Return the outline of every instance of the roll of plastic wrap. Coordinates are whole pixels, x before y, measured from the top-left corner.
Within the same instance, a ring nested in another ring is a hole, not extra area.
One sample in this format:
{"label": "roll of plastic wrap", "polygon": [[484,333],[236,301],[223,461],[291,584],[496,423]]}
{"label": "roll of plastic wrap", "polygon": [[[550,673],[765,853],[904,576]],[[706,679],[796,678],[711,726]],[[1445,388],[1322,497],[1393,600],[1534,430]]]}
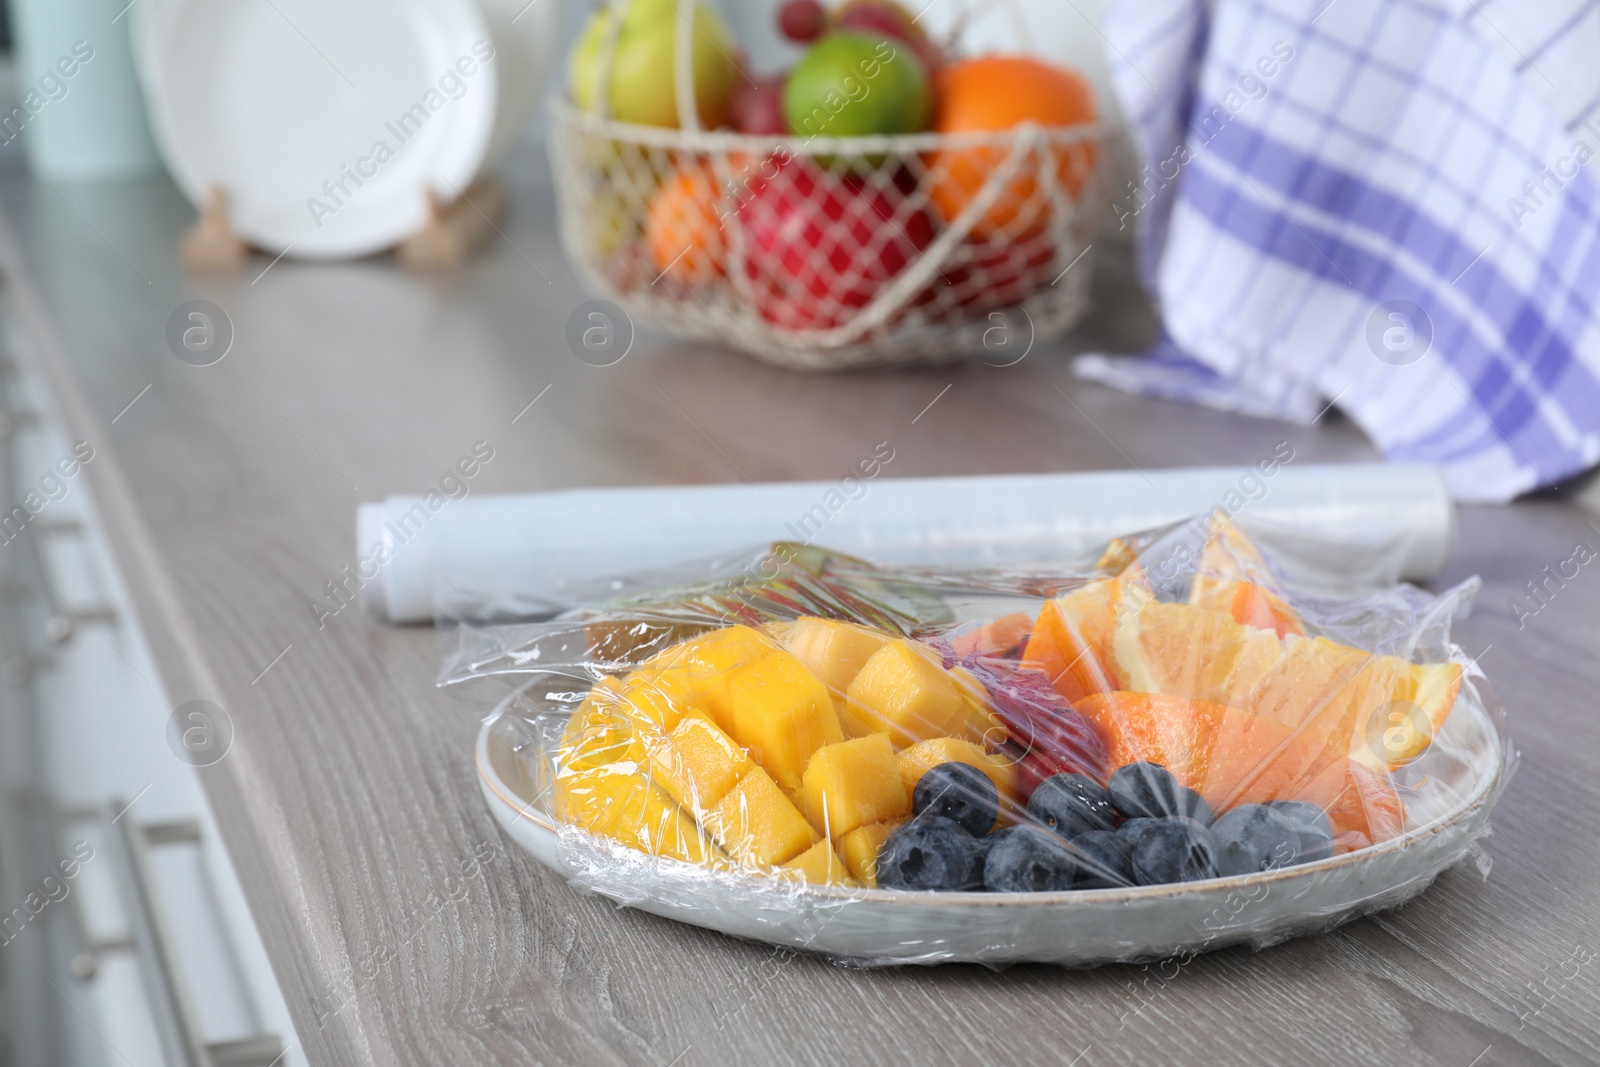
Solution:
{"label": "roll of plastic wrap", "polygon": [[781,540],[809,542],[887,562],[973,565],[1067,560],[1114,536],[1221,509],[1245,522],[1287,525],[1357,547],[1350,565],[1374,580],[1423,580],[1437,574],[1449,559],[1454,533],[1454,505],[1439,474],[1429,467],[1374,465],[1300,466],[1266,459],[1256,467],[905,479],[852,477],[836,482],[591,489],[450,499],[438,494],[394,497],[359,507],[357,527],[358,567],[364,601],[373,615],[396,623],[430,621],[465,605],[490,617],[518,617],[559,610],[604,579]]}

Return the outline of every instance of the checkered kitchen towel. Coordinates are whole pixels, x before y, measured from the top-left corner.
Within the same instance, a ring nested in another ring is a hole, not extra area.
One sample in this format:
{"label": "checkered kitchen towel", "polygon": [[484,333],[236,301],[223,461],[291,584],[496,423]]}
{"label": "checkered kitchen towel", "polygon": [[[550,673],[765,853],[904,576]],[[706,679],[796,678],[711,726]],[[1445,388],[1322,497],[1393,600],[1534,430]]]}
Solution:
{"label": "checkered kitchen towel", "polygon": [[1600,112],[1600,0],[1110,0],[1104,29],[1115,85],[1145,164],[1138,181],[1113,194],[1119,220],[1136,228],[1141,272],[1162,313],[1166,336],[1143,358],[1082,357],[1076,373],[1125,389],[1308,423],[1336,403],[1394,460],[1439,464],[1462,501],[1502,501],[1600,462]]}

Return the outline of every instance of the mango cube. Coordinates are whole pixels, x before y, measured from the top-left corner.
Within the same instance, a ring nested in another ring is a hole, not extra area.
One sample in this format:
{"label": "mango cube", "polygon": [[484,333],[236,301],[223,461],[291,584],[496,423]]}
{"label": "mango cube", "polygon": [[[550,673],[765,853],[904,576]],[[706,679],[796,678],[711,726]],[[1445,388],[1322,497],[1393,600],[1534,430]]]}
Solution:
{"label": "mango cube", "polygon": [[894,821],[874,823],[863,826],[844,836],[838,843],[839,852],[851,874],[861,883],[870,888],[875,888],[877,884],[875,869],[878,854],[889,834],[906,820],[900,819]]}
{"label": "mango cube", "polygon": [[798,789],[807,761],[818,748],[844,739],[832,699],[823,684],[789,653],[779,650],[762,659],[734,669],[728,677],[728,693],[731,711],[728,733],[750,751],[750,756],[787,791]]}
{"label": "mango cube", "polygon": [[889,634],[853,624],[813,617],[803,617],[792,623],[782,640],[783,646],[823,683],[830,693],[842,700],[850,684],[867,660],[891,638]]}
{"label": "mango cube", "polygon": [[887,731],[896,747],[905,747],[928,738],[953,735],[962,729],[968,705],[961,692],[933,652],[901,638],[887,643],[869,658],[848,688],[846,704],[841,716],[843,728],[851,737]]}
{"label": "mango cube", "polygon": [[756,662],[779,650],[775,641],[751,627],[736,625],[717,629],[665,650],[645,663],[630,676],[630,682],[649,683],[668,707],[651,709],[666,730],[670,730],[677,722],[670,709],[677,708],[679,716],[690,707],[703,711],[724,731],[729,731],[731,716],[729,692],[730,675],[736,668]]}
{"label": "mango cube", "polygon": [[722,856],[706,834],[660,789],[655,787],[644,777],[636,776],[637,785],[620,796],[601,816],[593,827],[593,831],[646,853],[698,864],[708,863]]}
{"label": "mango cube", "polygon": [[1009,730],[995,712],[987,687],[970,671],[960,666],[952,666],[948,672],[967,704],[966,725],[958,734],[976,743],[998,745],[1010,738]]}
{"label": "mango cube", "polygon": [[855,884],[842,860],[827,841],[820,841],[795,858],[777,868],[780,875],[815,884],[851,885]]}
{"label": "mango cube", "polygon": [[735,861],[747,866],[766,868],[791,860],[818,841],[817,835],[805,818],[762,768],[758,766],[752,768],[736,786],[705,816],[703,824],[713,838]]}
{"label": "mango cube", "polygon": [[903,783],[893,747],[887,735],[879,733],[826,746],[816,751],[805,770],[803,779],[806,813],[812,824],[830,841],[836,841],[862,825],[911,815],[911,798]]}
{"label": "mango cube", "polygon": [[642,793],[649,788],[649,781],[638,773],[639,767],[631,761],[574,768],[558,766],[555,779],[555,803],[557,815],[564,821],[585,830],[599,833],[617,811],[632,806],[642,806]]}
{"label": "mango cube", "polygon": [[695,715],[684,716],[669,734],[648,745],[655,782],[685,810],[698,813],[712,809],[751,768],[752,764],[747,752],[709,719]]}
{"label": "mango cube", "polygon": [[639,764],[644,758],[644,748],[635,731],[621,695],[622,687],[614,678],[604,678],[594,686],[569,719],[557,750],[558,774],[563,771],[577,771],[619,763]]}

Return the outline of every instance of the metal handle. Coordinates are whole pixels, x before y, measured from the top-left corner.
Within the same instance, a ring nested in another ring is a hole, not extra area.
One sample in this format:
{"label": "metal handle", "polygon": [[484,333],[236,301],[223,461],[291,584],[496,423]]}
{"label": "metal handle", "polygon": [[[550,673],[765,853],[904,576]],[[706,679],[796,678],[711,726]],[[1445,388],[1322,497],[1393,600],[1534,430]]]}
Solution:
{"label": "metal handle", "polygon": [[[130,937],[99,939],[91,937],[84,909],[82,893],[73,893],[68,897],[69,935],[72,941],[72,948],[68,963],[70,972],[79,980],[90,980],[98,974],[100,954],[131,950],[135,945]],[[98,821],[103,813],[94,808],[61,810],[47,800],[41,800],[47,812],[53,846],[59,856],[71,852],[66,831],[68,823]]]}
{"label": "metal handle", "polygon": [[104,605],[80,608],[73,604],[61,593],[59,585],[51,578],[48,563],[41,542],[44,537],[83,536],[85,532],[83,525],[75,520],[45,520],[29,524],[24,531],[31,555],[38,574],[45,587],[44,594],[49,606],[49,614],[43,625],[45,636],[55,644],[64,644],[73,637],[80,621],[92,624],[99,622],[111,623],[116,621],[117,613],[114,607]]}
{"label": "metal handle", "polygon": [[[116,844],[111,853],[124,876],[118,880],[134,946],[150,997],[157,1029],[169,1063],[189,1067],[270,1067],[281,1059],[285,1050],[279,1036],[269,1034],[205,1044],[192,1002],[176,970],[163,917],[153,894],[149,870],[149,849],[156,847],[187,844],[199,846],[202,832],[196,820],[146,824],[130,820],[107,823]],[[108,812],[126,811],[126,806],[113,800]]]}

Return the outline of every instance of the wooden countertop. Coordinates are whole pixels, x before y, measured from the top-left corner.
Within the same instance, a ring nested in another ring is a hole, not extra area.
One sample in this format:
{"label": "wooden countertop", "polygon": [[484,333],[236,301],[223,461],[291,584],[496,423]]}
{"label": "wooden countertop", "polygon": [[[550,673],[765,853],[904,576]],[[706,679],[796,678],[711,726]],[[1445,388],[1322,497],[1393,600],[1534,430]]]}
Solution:
{"label": "wooden countertop", "polygon": [[[505,238],[459,274],[414,277],[381,260],[325,266],[259,258],[234,278],[189,278],[177,266],[177,239],[193,213],[168,183],[51,188],[0,162],[0,255],[9,314],[24,326],[71,430],[99,453],[84,471],[173,704],[201,696],[225,707],[237,730],[231,753],[202,774],[310,1059],[317,1064],[727,1063],[1404,1063],[1468,1065],[1600,1062],[1600,972],[1562,962],[1600,950],[1591,921],[1600,913],[1600,715],[1600,574],[1587,567],[1522,627],[1507,603],[1526,583],[1600,535],[1587,512],[1553,499],[1462,512],[1460,547],[1441,584],[1483,574],[1478,610],[1457,631],[1504,695],[1523,761],[1483,846],[1494,872],[1458,867],[1407,907],[1264,951],[1227,950],[1196,958],[1135,1017],[1150,972],[1124,966],[1079,973],[1044,967],[854,970],[678,925],[579,894],[508,845],[478,797],[471,742],[496,689],[435,690],[438,650],[431,630],[384,628],[349,610],[319,625],[307,602],[351,562],[355,505],[433,483],[480,439],[496,449],[472,490],[836,477],[878,440],[895,444],[894,476],[1248,463],[1287,439],[1300,463],[1372,459],[1363,437],[1336,416],[1309,430],[1128,397],[1071,380],[1064,354],[1091,346],[1136,347],[1150,326],[1122,268],[1101,264],[1099,312],[1067,343],[1040,347],[1020,364],[804,378],[646,334],[616,367],[591,368],[566,351],[563,326],[584,297],[559,251],[545,163],[531,152],[512,161],[516,209]],[[180,363],[164,340],[169,313],[194,297],[221,304],[237,330],[231,353],[209,368]]]}

